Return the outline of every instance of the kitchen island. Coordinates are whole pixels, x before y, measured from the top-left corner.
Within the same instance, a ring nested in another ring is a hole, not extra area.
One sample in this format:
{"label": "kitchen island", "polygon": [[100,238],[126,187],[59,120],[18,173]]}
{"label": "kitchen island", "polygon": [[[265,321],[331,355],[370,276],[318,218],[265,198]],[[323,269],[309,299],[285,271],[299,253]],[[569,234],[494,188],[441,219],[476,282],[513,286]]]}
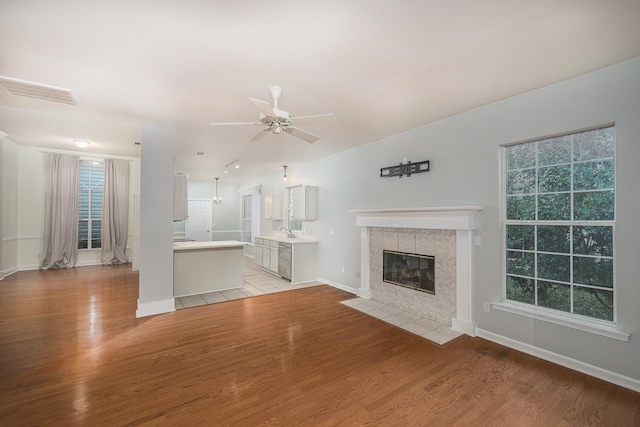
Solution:
{"label": "kitchen island", "polygon": [[243,264],[244,260],[243,249],[247,243],[238,241],[202,241],[200,242],[174,242],[173,246],[174,252],[173,258],[174,266],[173,280],[175,297],[206,293],[216,291],[239,288],[243,287]]}

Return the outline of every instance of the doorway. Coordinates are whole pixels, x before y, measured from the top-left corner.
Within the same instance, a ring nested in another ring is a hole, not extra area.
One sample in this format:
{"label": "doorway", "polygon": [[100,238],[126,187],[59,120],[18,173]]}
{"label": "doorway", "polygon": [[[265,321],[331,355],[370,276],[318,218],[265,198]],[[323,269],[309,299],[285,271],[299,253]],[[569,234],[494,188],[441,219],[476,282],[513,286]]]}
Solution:
{"label": "doorway", "polygon": [[212,203],[211,199],[188,199],[187,237],[196,241],[212,241]]}

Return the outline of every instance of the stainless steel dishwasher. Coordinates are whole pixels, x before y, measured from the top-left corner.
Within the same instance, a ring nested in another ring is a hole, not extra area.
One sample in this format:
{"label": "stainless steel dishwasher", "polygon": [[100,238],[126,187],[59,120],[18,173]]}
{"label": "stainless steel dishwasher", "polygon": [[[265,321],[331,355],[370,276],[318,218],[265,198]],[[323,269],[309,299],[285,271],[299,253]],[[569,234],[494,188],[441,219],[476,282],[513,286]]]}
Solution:
{"label": "stainless steel dishwasher", "polygon": [[282,277],[286,279],[291,280],[292,254],[292,246],[290,243],[286,243],[280,242],[278,248],[278,274]]}

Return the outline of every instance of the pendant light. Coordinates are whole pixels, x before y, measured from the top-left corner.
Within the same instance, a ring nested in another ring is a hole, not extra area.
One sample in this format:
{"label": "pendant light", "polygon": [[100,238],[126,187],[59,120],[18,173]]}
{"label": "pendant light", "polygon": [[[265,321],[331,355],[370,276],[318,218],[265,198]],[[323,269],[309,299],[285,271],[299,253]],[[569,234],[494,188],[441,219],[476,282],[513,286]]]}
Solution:
{"label": "pendant light", "polygon": [[213,199],[213,203],[216,204],[220,204],[222,203],[222,199],[218,194],[218,182],[219,178],[217,177],[215,178],[216,184],[216,190],[215,195]]}
{"label": "pendant light", "polygon": [[287,165],[283,165],[284,171],[284,181],[287,181]]}

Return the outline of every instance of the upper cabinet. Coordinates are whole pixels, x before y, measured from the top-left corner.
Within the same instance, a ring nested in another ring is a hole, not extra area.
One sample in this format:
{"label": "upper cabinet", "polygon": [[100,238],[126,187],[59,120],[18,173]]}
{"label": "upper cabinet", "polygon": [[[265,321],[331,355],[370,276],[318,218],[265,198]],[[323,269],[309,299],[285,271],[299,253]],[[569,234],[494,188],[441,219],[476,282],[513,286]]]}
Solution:
{"label": "upper cabinet", "polygon": [[282,203],[282,194],[278,192],[273,193],[267,193],[265,196],[265,218],[271,220],[283,220]]}
{"label": "upper cabinet", "polygon": [[174,215],[173,217],[174,221],[186,220],[188,216],[188,199],[187,180],[187,176],[183,175],[174,175]]}
{"label": "upper cabinet", "polygon": [[291,195],[293,200],[292,219],[296,220],[311,221],[317,220],[317,201],[318,187],[312,186],[291,187]]}

